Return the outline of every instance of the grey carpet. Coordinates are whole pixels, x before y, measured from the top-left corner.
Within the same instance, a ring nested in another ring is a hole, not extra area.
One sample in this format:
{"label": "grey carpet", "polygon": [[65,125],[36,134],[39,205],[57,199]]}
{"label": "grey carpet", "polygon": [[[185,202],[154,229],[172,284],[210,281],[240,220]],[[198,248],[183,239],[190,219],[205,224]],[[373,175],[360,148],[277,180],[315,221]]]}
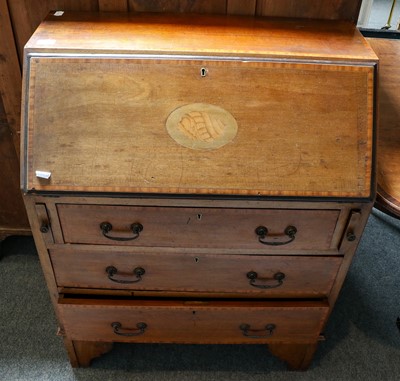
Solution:
{"label": "grey carpet", "polygon": [[320,344],[311,368],[306,372],[288,372],[284,364],[269,354],[267,348],[261,345],[249,345],[237,346],[229,345],[215,346],[138,344],[134,345],[117,344],[112,352],[94,361],[90,369],[71,369],[61,339],[56,334],[57,326],[32,238],[28,237],[10,237],[1,244],[0,253],[0,381],[46,380],[57,381],[158,380],[229,380],[264,381],[297,380],[400,380],[400,332],[395,324],[400,313],[400,222],[375,210],[370,218],[358,250],[325,333],[327,340]]}

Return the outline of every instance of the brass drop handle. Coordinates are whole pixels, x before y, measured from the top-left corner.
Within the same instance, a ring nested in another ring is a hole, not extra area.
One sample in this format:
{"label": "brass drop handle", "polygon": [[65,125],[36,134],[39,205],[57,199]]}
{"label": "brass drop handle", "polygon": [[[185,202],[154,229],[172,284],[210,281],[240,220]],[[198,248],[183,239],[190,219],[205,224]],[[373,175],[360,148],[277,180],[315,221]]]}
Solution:
{"label": "brass drop handle", "polygon": [[142,231],[143,231],[143,225],[139,223],[135,223],[131,224],[130,229],[134,235],[135,236],[127,237],[123,237],[111,236],[108,234],[112,229],[113,228],[111,223],[107,222],[103,222],[100,224],[100,228],[102,232],[103,236],[111,240],[118,241],[128,241],[137,239]]}
{"label": "brass drop handle", "polygon": [[274,284],[256,284],[256,282],[257,278],[262,281],[271,281],[271,279],[263,278],[258,278],[258,274],[254,271],[251,271],[246,274],[248,279],[250,280],[249,283],[251,286],[262,289],[267,289],[280,287],[283,283],[283,281],[285,278],[285,274],[281,272],[278,272],[274,274],[272,280],[276,281],[276,283]]}
{"label": "brass drop handle", "polygon": [[114,282],[124,284],[129,284],[136,283],[142,280],[142,277],[145,273],[145,269],[141,267],[136,267],[133,271],[133,275],[135,275],[136,279],[132,280],[121,279],[115,278],[114,277],[118,272],[117,268],[113,266],[109,266],[106,268],[106,272],[108,275],[108,279],[109,279]]}
{"label": "brass drop handle", "polygon": [[251,325],[243,323],[239,327],[239,328],[242,332],[243,336],[250,338],[256,338],[254,339],[263,338],[267,338],[272,336],[276,327],[276,325],[271,323],[266,325],[265,328],[261,329],[251,329]]}
{"label": "brass drop handle", "polygon": [[[123,328],[121,323],[119,322],[114,322],[110,324],[113,329],[113,332],[118,335],[128,337],[139,336],[145,333],[145,331],[148,327],[146,323],[142,322],[137,323],[136,325],[136,329],[128,328]],[[126,331],[128,332],[122,332],[122,330]]]}
{"label": "brass drop handle", "polygon": [[297,231],[296,227],[291,225],[286,227],[284,231],[284,235],[288,236],[290,240],[282,241],[266,241],[264,240],[268,234],[268,229],[264,226],[258,226],[255,230],[256,235],[258,236],[259,242],[265,245],[277,246],[281,245],[285,245],[291,243],[295,239]]}

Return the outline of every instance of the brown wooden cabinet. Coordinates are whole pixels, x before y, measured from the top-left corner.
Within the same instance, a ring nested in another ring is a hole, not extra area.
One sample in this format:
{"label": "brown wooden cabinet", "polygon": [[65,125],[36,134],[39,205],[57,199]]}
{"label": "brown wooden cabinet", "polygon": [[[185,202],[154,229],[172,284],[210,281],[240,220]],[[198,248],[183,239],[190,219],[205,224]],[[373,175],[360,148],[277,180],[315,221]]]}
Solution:
{"label": "brown wooden cabinet", "polygon": [[375,97],[377,58],[353,24],[341,21],[281,20],[231,16],[79,13],[62,12],[50,14],[25,47],[24,77],[22,181],[26,205],[46,279],[72,366],[86,366],[92,358],[110,349],[113,342],[237,343],[268,344],[270,351],[297,369],[307,369],[335,302],[368,217],[375,195]]}
{"label": "brown wooden cabinet", "polygon": [[13,141],[13,137],[5,114],[2,102],[0,97],[0,155],[1,159],[0,186],[0,241],[10,235],[30,234],[30,230],[29,225],[20,191],[19,180],[19,162]]}
{"label": "brown wooden cabinet", "polygon": [[294,17],[335,20],[345,20],[355,23],[358,16],[361,0],[322,0],[317,3],[313,0],[278,0],[274,1],[258,0],[158,0],[152,1],[140,0],[43,0],[0,0],[0,35],[2,43],[0,45],[0,99],[0,110],[4,110],[0,118],[0,160],[3,166],[0,175],[0,241],[9,235],[24,234],[30,234],[30,228],[27,220],[18,186],[20,134],[21,72],[23,53],[23,47],[37,27],[49,11],[58,9],[63,10],[86,11],[143,12],[208,13],[250,15],[255,16]]}
{"label": "brown wooden cabinet", "polygon": [[377,157],[377,179],[378,187],[377,198],[375,206],[385,212],[397,218],[400,218],[400,137],[399,133],[400,125],[399,111],[400,105],[400,97],[398,89],[398,85],[400,77],[400,39],[376,38],[369,38],[369,42],[378,56],[380,61],[379,86],[379,131],[377,143],[378,156]]}
{"label": "brown wooden cabinet", "polygon": [[10,235],[30,234],[30,229],[23,202],[20,191],[19,180],[19,174],[20,170],[19,163],[19,145],[20,141],[19,136],[21,89],[21,74],[16,47],[14,41],[12,24],[10,18],[7,5],[4,1],[0,1],[0,36],[1,40],[0,47],[0,156],[0,242],[5,238]]}

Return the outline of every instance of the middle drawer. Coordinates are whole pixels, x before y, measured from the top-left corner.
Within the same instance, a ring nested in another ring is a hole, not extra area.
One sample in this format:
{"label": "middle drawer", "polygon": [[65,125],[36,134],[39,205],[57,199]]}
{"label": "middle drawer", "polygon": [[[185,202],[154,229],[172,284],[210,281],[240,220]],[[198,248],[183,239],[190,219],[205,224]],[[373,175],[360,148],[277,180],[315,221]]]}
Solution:
{"label": "middle drawer", "polygon": [[288,298],[325,297],[329,294],[342,260],[339,256],[279,256],[188,254],[160,253],[130,253],[126,251],[107,250],[106,248],[88,249],[75,249],[73,246],[52,250],[50,252],[58,287],[70,288],[113,289],[153,292],[163,291],[180,292],[228,293],[234,296],[283,297]]}

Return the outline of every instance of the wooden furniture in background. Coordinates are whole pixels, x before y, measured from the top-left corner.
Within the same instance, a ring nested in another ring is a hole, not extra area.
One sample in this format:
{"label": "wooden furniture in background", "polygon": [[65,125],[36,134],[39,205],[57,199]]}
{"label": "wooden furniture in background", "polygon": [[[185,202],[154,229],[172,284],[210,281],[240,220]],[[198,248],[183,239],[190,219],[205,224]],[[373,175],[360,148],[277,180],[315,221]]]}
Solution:
{"label": "wooden furniture in background", "polygon": [[1,39],[0,48],[0,241],[10,235],[30,234],[30,229],[20,191],[19,180],[19,153],[20,139],[19,135],[20,125],[21,79],[21,72],[13,36],[13,31],[6,2],[0,0],[0,35]]}
{"label": "wooden furniture in background", "polygon": [[20,191],[19,174],[20,166],[13,142],[13,137],[9,127],[8,121],[5,114],[3,104],[0,98],[0,155],[1,159],[0,163],[1,167],[0,176],[0,241],[10,235],[30,234],[30,229],[23,202]]}
{"label": "wooden furniture in background", "polygon": [[339,293],[371,209],[375,194],[375,96],[377,57],[353,24],[341,21],[258,19],[231,16],[73,13],[67,12],[50,14],[25,47],[22,177],[25,201],[44,273],[72,366],[88,366],[92,358],[110,350],[114,341],[129,342],[268,344],[269,350],[297,370],[308,368]]}
{"label": "wooden furniture in background", "polygon": [[132,12],[207,13],[230,14],[238,14],[256,16],[291,17],[336,20],[348,20],[355,24],[358,18],[361,0],[321,0],[317,2],[312,0],[193,0],[104,0],[14,0],[8,2],[12,23],[15,27],[16,44],[21,59],[24,45],[37,27],[50,10],[97,11]]}
{"label": "wooden furniture in background", "polygon": [[380,75],[379,110],[380,108],[379,119],[378,150],[377,161],[377,175],[378,189],[376,206],[380,209],[398,218],[400,217],[400,93],[399,89],[400,79],[400,39],[374,38],[368,38],[370,43],[380,60]]}

